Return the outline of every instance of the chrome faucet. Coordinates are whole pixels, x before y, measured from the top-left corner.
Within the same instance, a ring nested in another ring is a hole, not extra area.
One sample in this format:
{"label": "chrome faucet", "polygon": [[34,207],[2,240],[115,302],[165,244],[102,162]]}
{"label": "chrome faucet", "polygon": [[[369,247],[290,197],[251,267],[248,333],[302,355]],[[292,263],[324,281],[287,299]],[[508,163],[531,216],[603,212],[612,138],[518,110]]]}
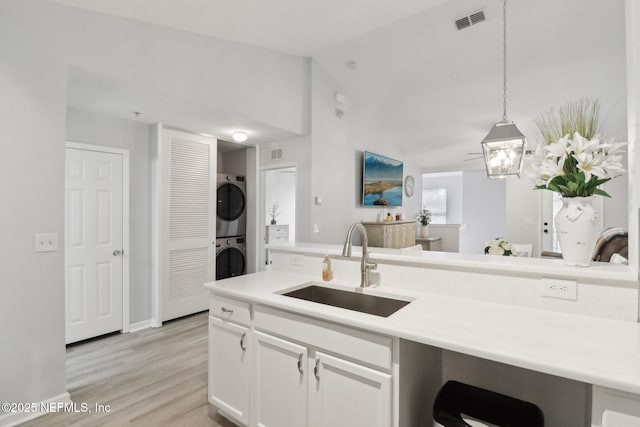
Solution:
{"label": "chrome faucet", "polygon": [[349,227],[343,249],[342,256],[345,257],[350,257],[352,252],[352,243],[351,243],[353,231],[355,228],[360,232],[362,243],[361,274],[361,282],[360,286],[364,288],[370,286],[370,270],[375,270],[378,264],[369,262],[368,241],[366,230],[364,226],[360,223],[354,223]]}

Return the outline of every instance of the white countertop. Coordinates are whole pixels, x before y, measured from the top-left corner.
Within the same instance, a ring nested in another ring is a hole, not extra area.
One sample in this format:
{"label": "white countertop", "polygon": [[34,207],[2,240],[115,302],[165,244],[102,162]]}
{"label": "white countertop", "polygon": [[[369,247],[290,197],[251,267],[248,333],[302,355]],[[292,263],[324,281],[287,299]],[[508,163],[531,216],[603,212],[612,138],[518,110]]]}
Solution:
{"label": "white countertop", "polygon": [[[319,281],[317,277],[274,271],[267,271],[209,283],[204,286],[215,293],[351,326],[507,364],[614,389],[640,394],[640,323],[575,315],[440,295],[405,291],[399,289],[382,287],[365,289],[365,293],[415,300],[397,312],[386,318],[333,307],[280,295],[275,292],[296,287],[310,281]],[[355,284],[331,281],[325,283],[329,286],[361,291]]]}
{"label": "white countertop", "polygon": [[[430,251],[423,251],[419,253],[414,253],[404,249],[394,249],[369,247],[370,261],[390,264],[465,271],[473,271],[481,273],[504,274],[512,274],[525,276],[569,278],[581,281],[589,281],[606,280],[610,282],[624,282],[632,286],[637,286],[638,278],[638,273],[627,265],[594,262],[588,267],[578,267],[564,265],[561,259],[509,257]],[[325,254],[340,256],[342,252],[342,245],[312,243],[290,242],[269,244],[265,247],[271,250],[321,256]],[[354,245],[352,258],[359,260],[362,248]]]}

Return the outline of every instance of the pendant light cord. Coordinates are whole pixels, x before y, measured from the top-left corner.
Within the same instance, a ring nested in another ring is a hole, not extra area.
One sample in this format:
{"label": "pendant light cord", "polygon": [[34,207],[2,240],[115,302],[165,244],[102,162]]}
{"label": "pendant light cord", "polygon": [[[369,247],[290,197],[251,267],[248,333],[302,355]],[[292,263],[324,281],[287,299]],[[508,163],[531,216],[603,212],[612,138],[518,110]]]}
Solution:
{"label": "pendant light cord", "polygon": [[506,122],[508,121],[507,116],[507,0],[503,0],[503,121]]}

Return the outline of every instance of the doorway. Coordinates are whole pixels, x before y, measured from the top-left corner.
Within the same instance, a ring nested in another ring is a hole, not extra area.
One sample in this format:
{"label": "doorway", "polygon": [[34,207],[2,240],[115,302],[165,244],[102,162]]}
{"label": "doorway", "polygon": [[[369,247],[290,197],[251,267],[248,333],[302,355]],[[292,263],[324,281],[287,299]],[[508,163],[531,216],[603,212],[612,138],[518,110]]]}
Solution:
{"label": "doorway", "polygon": [[[297,166],[293,165],[290,165],[264,170],[264,214],[263,221],[265,232],[265,243],[291,242],[295,241],[296,231],[297,174]],[[270,265],[269,253],[265,250],[265,265]]]}
{"label": "doorway", "polygon": [[121,149],[69,142],[66,145],[65,185],[65,343],[70,343],[116,331],[129,332],[129,151]]}

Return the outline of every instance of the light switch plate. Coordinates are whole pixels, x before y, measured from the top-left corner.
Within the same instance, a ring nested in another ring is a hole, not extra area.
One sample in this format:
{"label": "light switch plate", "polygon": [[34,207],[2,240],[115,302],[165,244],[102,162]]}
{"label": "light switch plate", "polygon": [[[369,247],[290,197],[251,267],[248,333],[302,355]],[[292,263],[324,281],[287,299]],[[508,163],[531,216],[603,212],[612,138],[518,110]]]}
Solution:
{"label": "light switch plate", "polygon": [[34,252],[54,252],[58,250],[58,233],[34,233]]}

